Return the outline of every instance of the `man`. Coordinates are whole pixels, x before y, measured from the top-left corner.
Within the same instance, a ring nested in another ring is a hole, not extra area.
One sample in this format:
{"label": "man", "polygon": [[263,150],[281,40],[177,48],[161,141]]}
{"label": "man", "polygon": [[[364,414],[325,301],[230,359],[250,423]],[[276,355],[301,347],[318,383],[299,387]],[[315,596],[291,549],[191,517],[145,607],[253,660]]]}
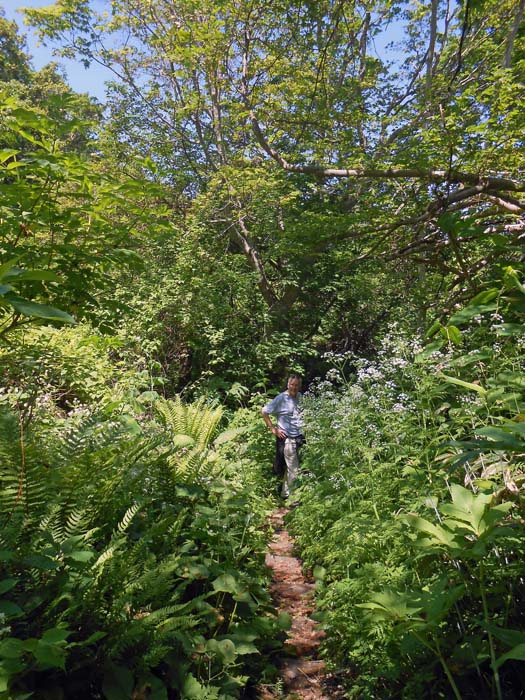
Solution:
{"label": "man", "polygon": [[[302,416],[301,418],[300,405],[302,381],[300,375],[290,374],[287,383],[287,390],[281,393],[261,409],[265,424],[276,437],[276,462],[284,458],[285,466],[281,494],[283,498],[288,498],[294,482],[298,475],[299,467],[299,450],[304,442]],[[272,423],[271,414],[277,418],[277,427]]]}

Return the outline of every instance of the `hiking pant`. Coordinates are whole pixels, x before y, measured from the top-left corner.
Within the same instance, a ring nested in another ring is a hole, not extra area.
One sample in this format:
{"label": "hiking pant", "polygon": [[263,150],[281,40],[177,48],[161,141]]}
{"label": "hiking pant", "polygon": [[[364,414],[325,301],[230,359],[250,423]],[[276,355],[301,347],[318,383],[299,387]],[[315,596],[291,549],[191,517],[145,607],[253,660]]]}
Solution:
{"label": "hiking pant", "polygon": [[276,457],[276,462],[284,462],[283,478],[281,492],[282,498],[287,498],[290,494],[293,484],[299,473],[299,451],[305,440],[303,435],[292,438],[288,437],[283,439],[277,439],[276,448],[277,452]]}

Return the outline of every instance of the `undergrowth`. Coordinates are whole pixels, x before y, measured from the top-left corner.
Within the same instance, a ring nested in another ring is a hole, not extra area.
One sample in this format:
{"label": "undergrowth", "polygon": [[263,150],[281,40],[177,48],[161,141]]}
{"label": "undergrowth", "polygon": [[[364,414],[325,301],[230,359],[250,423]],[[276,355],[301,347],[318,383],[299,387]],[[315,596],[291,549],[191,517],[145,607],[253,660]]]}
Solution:
{"label": "undergrowth", "polygon": [[515,272],[508,271],[502,287],[484,291],[444,325],[436,324],[428,333],[431,343],[424,347],[393,329],[373,362],[346,355],[330,355],[333,367],[326,381],[315,383],[305,401],[307,444],[299,497],[302,505],[291,513],[290,522],[303,558],[317,579],[317,603],[327,635],[322,649],[332,668],[346,680],[348,698],[494,698],[512,700],[523,697],[525,648],[524,514],[525,412],[523,369],[525,293]]}
{"label": "undergrowth", "polygon": [[[239,698],[254,680],[274,674],[269,658],[280,644],[282,622],[276,615],[268,593],[264,555],[268,533],[264,520],[271,505],[257,457],[257,416],[244,410],[228,426],[221,407],[200,401],[190,404],[162,399],[153,392],[141,392],[140,381],[123,386],[104,360],[104,372],[87,372],[89,361],[79,367],[69,359],[82,352],[73,347],[41,381],[40,391],[30,391],[31,347],[25,355],[26,364],[11,370],[11,384],[4,388],[0,405],[0,568],[0,697],[5,700],[73,698],[119,700],[130,698],[206,700]],[[92,402],[85,400],[95,386]],[[47,342],[43,333],[36,343]]]}

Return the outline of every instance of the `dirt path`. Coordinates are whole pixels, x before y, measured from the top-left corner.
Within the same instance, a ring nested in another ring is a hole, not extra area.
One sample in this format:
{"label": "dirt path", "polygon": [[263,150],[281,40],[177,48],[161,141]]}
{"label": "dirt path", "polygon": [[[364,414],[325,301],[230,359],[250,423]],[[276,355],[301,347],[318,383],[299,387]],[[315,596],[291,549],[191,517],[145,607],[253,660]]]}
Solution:
{"label": "dirt path", "polygon": [[285,526],[284,518],[289,509],[281,508],[272,513],[271,522],[275,532],[266,557],[266,563],[272,570],[272,595],[279,611],[289,613],[293,622],[284,646],[287,655],[282,658],[279,665],[284,689],[284,696],[275,691],[263,690],[260,695],[261,700],[324,700],[329,700],[323,687],[324,675],[324,662],[316,658],[317,647],[324,633],[316,627],[316,623],[308,616],[314,611],[313,596],[314,584],[306,580],[303,574],[300,561],[292,555],[294,543]]}

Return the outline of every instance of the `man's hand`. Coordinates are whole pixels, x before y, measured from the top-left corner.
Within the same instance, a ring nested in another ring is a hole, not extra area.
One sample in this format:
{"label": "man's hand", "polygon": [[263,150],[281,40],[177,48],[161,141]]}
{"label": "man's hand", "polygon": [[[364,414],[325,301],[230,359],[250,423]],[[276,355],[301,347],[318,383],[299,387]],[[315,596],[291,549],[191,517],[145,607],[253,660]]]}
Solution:
{"label": "man's hand", "polygon": [[280,439],[284,439],[288,436],[287,435],[284,430],[278,427],[277,427],[272,430],[272,432]]}

